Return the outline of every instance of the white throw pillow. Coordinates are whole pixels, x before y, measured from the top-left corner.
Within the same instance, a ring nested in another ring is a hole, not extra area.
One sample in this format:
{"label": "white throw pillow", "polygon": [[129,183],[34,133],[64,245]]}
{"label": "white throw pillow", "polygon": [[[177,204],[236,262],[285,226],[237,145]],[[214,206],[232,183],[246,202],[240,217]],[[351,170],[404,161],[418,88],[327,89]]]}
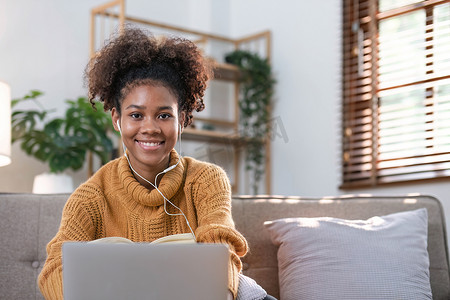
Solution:
{"label": "white throw pillow", "polygon": [[429,275],[429,259],[427,249],[427,209],[418,209],[365,220],[348,220],[333,218],[290,218],[264,222],[274,245],[278,246],[278,259],[280,294],[281,300],[322,299],[359,299],[383,300],[396,299],[432,299]]}

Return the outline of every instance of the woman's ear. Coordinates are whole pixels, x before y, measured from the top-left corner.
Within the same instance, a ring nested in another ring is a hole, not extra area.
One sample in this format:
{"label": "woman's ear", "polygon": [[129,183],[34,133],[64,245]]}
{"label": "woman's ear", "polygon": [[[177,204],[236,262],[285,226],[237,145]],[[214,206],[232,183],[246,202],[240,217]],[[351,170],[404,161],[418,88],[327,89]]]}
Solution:
{"label": "woman's ear", "polygon": [[114,106],[111,111],[111,117],[113,125],[115,130],[120,132],[120,129],[118,123],[120,119],[120,116],[118,112]]}
{"label": "woman's ear", "polygon": [[179,128],[178,128],[180,132],[181,135],[182,131],[183,133],[184,127],[185,122],[186,114],[184,111],[180,113],[179,118]]}

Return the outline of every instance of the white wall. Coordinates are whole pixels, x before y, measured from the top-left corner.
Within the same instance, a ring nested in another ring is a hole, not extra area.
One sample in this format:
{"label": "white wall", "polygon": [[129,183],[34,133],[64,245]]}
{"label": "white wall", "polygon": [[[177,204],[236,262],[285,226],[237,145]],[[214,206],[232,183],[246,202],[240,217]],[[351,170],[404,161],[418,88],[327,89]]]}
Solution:
{"label": "white wall", "polygon": [[335,0],[313,1],[296,1],[292,0],[270,1],[249,0],[245,1],[235,0],[233,4],[231,24],[233,29],[233,34],[247,34],[263,29],[270,29],[273,35],[272,52],[272,63],[277,81],[275,99],[274,117],[279,117],[286,129],[288,142],[278,136],[273,142],[273,192],[278,194],[303,195],[313,195],[336,194],[336,187],[338,172],[340,80],[340,1]]}
{"label": "white wall", "polygon": [[[310,1],[286,0],[232,0],[224,1],[202,0],[179,0],[161,1],[127,0],[127,9],[129,14],[172,24],[238,37],[268,29],[273,32],[272,62],[277,81],[274,116],[280,119],[288,135],[273,139],[273,193],[284,195],[323,196],[353,193],[368,193],[380,195],[414,193],[431,194],[441,200],[450,225],[450,182],[403,185],[392,187],[346,191],[339,190],[340,137],[340,115],[341,0]],[[89,22],[89,10],[105,0],[44,0],[36,1],[14,0],[0,0],[0,79],[10,83],[13,97],[20,97],[31,89],[40,89],[46,92],[44,106],[61,110],[64,100],[86,94],[81,77],[88,58]],[[30,192],[34,176],[46,170],[46,166],[27,156],[15,145],[13,149],[13,164],[0,168],[0,192]],[[86,179],[86,170],[74,174],[77,184]]]}

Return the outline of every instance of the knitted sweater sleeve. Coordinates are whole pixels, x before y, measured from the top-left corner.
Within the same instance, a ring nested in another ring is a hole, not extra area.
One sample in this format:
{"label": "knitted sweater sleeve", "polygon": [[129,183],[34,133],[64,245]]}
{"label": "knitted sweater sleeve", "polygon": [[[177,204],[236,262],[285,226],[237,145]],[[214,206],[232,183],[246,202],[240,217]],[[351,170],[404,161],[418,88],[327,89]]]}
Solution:
{"label": "knitted sweater sleeve", "polygon": [[229,289],[236,298],[239,281],[239,273],[243,267],[239,257],[244,256],[248,250],[248,246],[245,239],[235,228],[231,213],[231,188],[227,177],[225,173],[221,168],[211,165],[203,170],[193,185],[194,194],[193,195],[194,201],[197,211],[197,216],[198,226],[196,230],[196,237],[198,242],[209,243],[220,243],[227,244],[230,250],[229,271]]}
{"label": "knitted sweater sleeve", "polygon": [[43,268],[38,278],[39,287],[45,299],[63,299],[62,272],[62,244],[67,241],[86,241],[95,239],[96,233],[96,218],[98,221],[95,211],[100,211],[92,206],[93,201],[86,201],[91,197],[87,197],[86,191],[79,187],[69,198],[64,208],[59,229],[57,233],[47,246],[47,258]]}

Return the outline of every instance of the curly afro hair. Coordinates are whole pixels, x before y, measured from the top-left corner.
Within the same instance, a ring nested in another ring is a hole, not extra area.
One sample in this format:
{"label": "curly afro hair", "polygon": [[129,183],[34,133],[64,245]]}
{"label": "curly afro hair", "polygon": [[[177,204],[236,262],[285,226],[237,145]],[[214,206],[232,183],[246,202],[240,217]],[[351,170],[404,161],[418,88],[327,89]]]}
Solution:
{"label": "curly afro hair", "polygon": [[188,126],[192,121],[192,113],[194,109],[198,112],[204,109],[203,97],[208,81],[211,77],[211,68],[196,45],[192,42],[181,37],[157,38],[140,29],[131,27],[126,27],[121,34],[112,38],[90,61],[85,72],[85,79],[87,83],[90,103],[95,107],[95,100],[103,102],[105,111],[110,110],[114,107],[121,113],[121,103],[132,88],[144,84],[162,85],[170,89],[178,99],[179,112],[185,111],[186,115],[184,126]]}

